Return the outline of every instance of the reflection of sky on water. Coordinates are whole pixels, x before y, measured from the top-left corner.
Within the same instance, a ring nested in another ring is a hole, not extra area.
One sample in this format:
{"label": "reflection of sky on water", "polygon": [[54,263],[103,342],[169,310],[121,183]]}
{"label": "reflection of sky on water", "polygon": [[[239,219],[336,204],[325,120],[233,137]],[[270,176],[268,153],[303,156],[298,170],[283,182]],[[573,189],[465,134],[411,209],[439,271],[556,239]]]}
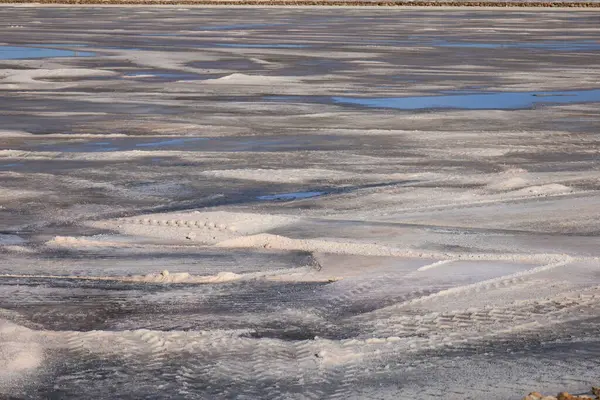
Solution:
{"label": "reflection of sky on water", "polygon": [[332,97],[333,102],[341,104],[350,104],[376,108],[388,108],[408,110],[445,108],[468,109],[516,109],[529,108],[537,104],[561,104],[595,102],[600,101],[600,89],[587,90],[552,92],[506,92],[484,93],[465,93],[449,92],[453,94],[434,96],[423,96],[376,98]]}
{"label": "reflection of sky on water", "polygon": [[96,55],[92,52],[80,51],[35,47],[13,46],[4,46],[0,45],[0,60],[8,60],[29,59],[42,58],[65,57],[87,57]]}

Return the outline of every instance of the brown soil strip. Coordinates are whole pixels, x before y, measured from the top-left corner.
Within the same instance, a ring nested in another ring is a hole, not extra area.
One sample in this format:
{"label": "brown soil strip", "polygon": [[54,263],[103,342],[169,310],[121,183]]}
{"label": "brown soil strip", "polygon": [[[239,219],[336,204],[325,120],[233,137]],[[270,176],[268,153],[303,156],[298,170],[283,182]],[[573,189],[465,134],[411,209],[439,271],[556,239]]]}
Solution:
{"label": "brown soil strip", "polygon": [[432,1],[421,0],[409,1],[403,0],[395,1],[333,0],[38,0],[34,1],[28,0],[0,0],[0,4],[45,4],[68,5],[85,5],[89,4],[98,5],[185,5],[254,6],[340,6],[371,7],[484,7],[507,8],[529,7],[550,8],[600,8],[600,2],[530,1],[450,1],[446,0]]}

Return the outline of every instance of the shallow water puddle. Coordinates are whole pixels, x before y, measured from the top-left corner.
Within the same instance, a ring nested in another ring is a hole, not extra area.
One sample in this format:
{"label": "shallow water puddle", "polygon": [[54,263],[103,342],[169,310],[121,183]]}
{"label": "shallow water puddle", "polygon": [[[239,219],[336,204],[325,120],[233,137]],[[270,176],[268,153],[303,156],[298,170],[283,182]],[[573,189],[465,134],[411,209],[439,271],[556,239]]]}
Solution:
{"label": "shallow water puddle", "polygon": [[487,42],[439,40],[434,38],[417,36],[413,36],[406,40],[364,40],[363,44],[405,47],[435,47],[475,49],[511,49],[534,50],[558,51],[563,52],[600,51],[600,42],[593,40],[575,40],[553,41],[512,42]]}
{"label": "shallow water puddle", "polygon": [[24,164],[20,162],[18,163],[0,164],[0,169],[5,169],[3,168],[10,169],[16,167],[22,166]]}
{"label": "shallow water puddle", "polygon": [[435,96],[421,96],[378,98],[338,97],[331,98],[334,103],[356,105],[374,108],[389,108],[406,110],[429,109],[468,109],[472,110],[499,109],[519,109],[530,108],[537,104],[562,104],[596,102],[600,101],[600,89],[592,90],[560,91],[552,92],[510,92],[474,93],[446,92],[451,94]]}
{"label": "shallow water puddle", "polygon": [[304,199],[321,196],[326,194],[326,192],[312,191],[306,192],[297,192],[277,194],[260,196],[257,196],[257,199],[261,200],[270,201],[287,201],[291,200]]}
{"label": "shallow water puddle", "polygon": [[0,45],[0,60],[8,60],[29,59],[42,58],[65,57],[88,57],[95,56],[95,52],[82,51],[37,47],[15,46],[4,46]]}
{"label": "shallow water puddle", "polygon": [[26,242],[26,240],[21,237],[17,235],[0,233],[0,245],[18,245],[22,244]]}

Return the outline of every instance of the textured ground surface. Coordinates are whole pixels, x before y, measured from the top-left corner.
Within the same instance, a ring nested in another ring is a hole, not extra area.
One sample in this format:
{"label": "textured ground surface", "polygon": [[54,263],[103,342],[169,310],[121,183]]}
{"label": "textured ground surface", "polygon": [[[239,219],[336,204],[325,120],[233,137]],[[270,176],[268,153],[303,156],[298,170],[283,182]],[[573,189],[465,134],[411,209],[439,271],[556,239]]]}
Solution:
{"label": "textured ground surface", "polygon": [[600,8],[600,0],[34,0],[0,0],[1,4],[18,4],[39,6],[43,5],[83,5],[108,6],[115,5],[122,6],[159,5],[172,6],[176,5],[185,6],[228,6],[277,7],[281,6],[322,7],[462,7],[511,8],[518,7],[523,8],[532,7],[555,8],[559,7],[566,8]]}
{"label": "textured ground surface", "polygon": [[[583,393],[597,383],[600,370],[600,193],[599,108],[600,16],[597,12],[432,10],[1,7],[0,12],[0,370],[0,396],[15,399],[164,399],[168,398],[325,399],[517,399],[532,391]],[[459,108],[435,108],[425,96],[450,96]]]}

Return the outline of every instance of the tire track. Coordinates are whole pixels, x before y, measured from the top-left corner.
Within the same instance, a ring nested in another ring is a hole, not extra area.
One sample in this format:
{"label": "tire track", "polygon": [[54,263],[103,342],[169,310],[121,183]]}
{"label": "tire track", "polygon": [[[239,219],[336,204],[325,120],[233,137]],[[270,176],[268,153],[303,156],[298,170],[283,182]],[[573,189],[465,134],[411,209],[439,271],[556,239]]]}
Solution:
{"label": "tire track", "polygon": [[205,218],[201,220],[163,219],[158,218],[155,216],[154,218],[148,217],[143,218],[139,217],[118,218],[114,222],[118,224],[150,226],[192,229],[202,229],[208,231],[216,231],[227,232],[234,235],[239,229],[234,225],[228,225],[220,222]]}
{"label": "tire track", "polygon": [[390,317],[398,310],[405,307],[418,305],[426,302],[439,300],[449,296],[465,296],[471,293],[475,293],[488,290],[494,288],[508,287],[515,284],[524,282],[536,274],[557,268],[563,267],[571,263],[573,259],[567,256],[563,260],[507,275],[478,282],[471,284],[454,287],[423,296],[414,298],[407,301],[377,310],[369,314],[368,317],[375,318],[383,318]]}
{"label": "tire track", "polygon": [[582,196],[595,196],[597,191],[589,190],[582,190],[580,191],[572,191],[567,193],[551,194],[543,194],[527,196],[519,196],[500,199],[490,199],[473,202],[454,204],[438,205],[417,207],[394,210],[394,212],[402,213],[404,215],[427,213],[438,211],[445,211],[477,208],[495,204],[516,204],[529,201],[540,201],[558,198],[566,198]]}
{"label": "tire track", "polygon": [[363,333],[357,339],[346,341],[350,345],[356,345],[361,343],[374,345],[391,343],[409,351],[423,351],[442,347],[463,348],[475,342],[480,343],[484,340],[531,331],[536,333],[542,326],[545,331],[550,331],[552,327],[559,327],[567,323],[579,323],[587,318],[596,316],[600,308],[600,287],[594,287],[583,293],[559,296],[551,299],[536,301],[520,302],[501,308],[472,309],[448,313],[432,313],[420,315],[396,317],[361,326]]}

